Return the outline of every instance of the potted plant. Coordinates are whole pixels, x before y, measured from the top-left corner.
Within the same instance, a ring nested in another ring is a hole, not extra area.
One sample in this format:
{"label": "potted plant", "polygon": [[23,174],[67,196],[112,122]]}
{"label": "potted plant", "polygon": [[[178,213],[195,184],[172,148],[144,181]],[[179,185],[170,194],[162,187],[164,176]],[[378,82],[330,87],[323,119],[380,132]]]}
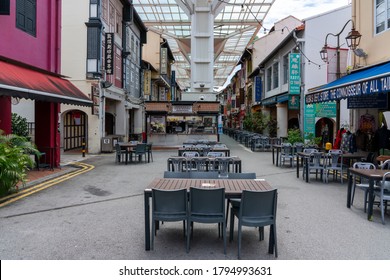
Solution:
{"label": "potted plant", "polygon": [[27,172],[28,168],[32,168],[34,166],[34,162],[30,155],[34,154],[38,155],[38,150],[24,137],[11,134],[12,135],[4,135],[3,131],[0,130],[0,197],[8,194],[17,191],[17,185],[20,181],[24,185],[26,181]]}
{"label": "potted plant", "polygon": [[299,129],[289,129],[288,131],[287,142],[292,144],[293,146],[296,143],[303,143],[304,140]]}

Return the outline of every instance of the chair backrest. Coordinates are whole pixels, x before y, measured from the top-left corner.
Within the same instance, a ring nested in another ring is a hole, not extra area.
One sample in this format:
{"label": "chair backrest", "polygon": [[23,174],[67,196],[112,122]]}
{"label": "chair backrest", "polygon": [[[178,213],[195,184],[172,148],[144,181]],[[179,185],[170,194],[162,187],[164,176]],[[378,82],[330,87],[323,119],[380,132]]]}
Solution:
{"label": "chair backrest", "polygon": [[179,172],[181,171],[176,172],[168,171],[164,171],[164,178],[189,178],[190,176],[188,172]]}
{"label": "chair backrest", "polygon": [[208,151],[207,156],[214,157],[223,157],[224,155],[224,153],[222,152],[209,152]]}
{"label": "chair backrest", "polygon": [[185,157],[199,157],[199,153],[194,151],[186,151],[184,152],[183,152],[182,156]]}
{"label": "chair backrest", "polygon": [[190,187],[189,210],[189,215],[193,214],[200,215],[220,215],[224,216],[225,208],[225,188],[210,188],[210,189]]}
{"label": "chair backrest", "polygon": [[256,179],[256,173],[228,173],[228,178],[231,179]]}
{"label": "chair backrest", "polygon": [[384,161],[381,166],[382,171],[383,170],[390,169],[390,159],[385,161]]}
{"label": "chair backrest", "polygon": [[324,160],[324,153],[318,152],[317,152],[310,153],[310,155],[311,160],[309,162],[309,167],[318,167],[323,166]]}
{"label": "chair backrest", "polygon": [[164,214],[169,219],[170,215],[174,214],[175,215],[182,215],[183,217],[187,215],[188,208],[188,204],[187,189],[173,190],[164,190],[152,189],[152,211],[153,215],[163,216]]}
{"label": "chair backrest", "polygon": [[194,179],[218,179],[218,172],[210,171],[190,171],[192,172],[188,172],[189,176],[189,178]]}
{"label": "chair backrest", "polygon": [[380,190],[381,200],[390,200],[390,172],[386,172],[383,176],[380,186]]}
{"label": "chair backrest", "polygon": [[121,148],[119,144],[117,142],[115,145],[115,149],[117,153],[121,153]]}
{"label": "chair backrest", "polygon": [[304,143],[298,142],[294,144],[295,151],[298,152],[302,152],[304,149]]}
{"label": "chair backrest", "polygon": [[152,143],[147,143],[146,145],[146,149],[147,151],[151,151],[152,149]]}
{"label": "chair backrest", "polygon": [[224,144],[216,144],[212,147],[215,148],[226,148],[228,147]]}
{"label": "chair backrest", "polygon": [[173,171],[178,172],[179,172],[183,171],[186,164],[186,160],[188,160],[184,157],[176,157],[174,158],[168,158],[168,160],[172,166],[173,167]]}
{"label": "chair backrest", "polygon": [[316,152],[318,152],[318,149],[310,148],[306,148],[302,151],[305,153],[310,154]]}
{"label": "chair backrest", "polygon": [[276,219],[277,201],[277,190],[261,191],[254,191],[244,190],[242,193],[239,215],[240,220],[244,224],[251,221],[259,223],[265,222],[264,226],[265,225],[275,223]]}
{"label": "chair backrest", "polygon": [[206,157],[194,157],[192,158],[191,159],[191,163],[196,167],[194,168],[198,171],[206,171],[208,170],[208,166],[207,166],[209,159]]}
{"label": "chair backrest", "polygon": [[376,169],[376,167],[373,163],[367,162],[356,162],[353,164],[353,168],[364,169]]}
{"label": "chair backrest", "polygon": [[137,144],[136,147],[135,152],[138,153],[146,153],[147,150],[146,145],[147,144],[143,143],[141,144]]}
{"label": "chair backrest", "polygon": [[229,157],[218,157],[214,160],[216,161],[216,165],[221,174],[226,174],[227,177],[227,175],[229,167],[229,165],[233,162],[233,158]]}
{"label": "chair backrest", "polygon": [[293,154],[293,150],[292,145],[291,143],[282,143],[281,148],[281,154],[282,156],[291,155]]}
{"label": "chair backrest", "polygon": [[343,163],[343,152],[340,150],[329,150],[327,157],[328,157],[328,161],[327,165],[330,167],[334,168],[335,167],[342,167]]}

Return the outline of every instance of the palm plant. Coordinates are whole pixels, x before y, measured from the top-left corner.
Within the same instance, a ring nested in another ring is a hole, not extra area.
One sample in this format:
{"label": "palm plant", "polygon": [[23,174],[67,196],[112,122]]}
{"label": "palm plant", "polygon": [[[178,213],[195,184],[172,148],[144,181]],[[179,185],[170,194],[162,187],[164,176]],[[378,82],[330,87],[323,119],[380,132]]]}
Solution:
{"label": "palm plant", "polygon": [[8,194],[17,190],[17,185],[20,181],[24,185],[26,181],[27,173],[28,168],[34,167],[34,162],[30,155],[33,154],[38,155],[39,153],[35,147],[23,137],[11,134],[9,135],[4,135],[3,131],[0,130],[0,197]]}

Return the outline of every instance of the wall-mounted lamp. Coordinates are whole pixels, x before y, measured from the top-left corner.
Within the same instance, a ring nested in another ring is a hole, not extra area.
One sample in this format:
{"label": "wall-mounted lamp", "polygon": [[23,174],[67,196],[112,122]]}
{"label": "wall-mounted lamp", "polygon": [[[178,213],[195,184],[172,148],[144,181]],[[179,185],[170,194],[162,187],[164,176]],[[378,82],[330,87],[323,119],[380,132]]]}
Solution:
{"label": "wall-mounted lamp", "polygon": [[203,84],[200,84],[200,87],[203,88],[205,87],[205,84],[201,83]]}
{"label": "wall-mounted lamp", "polygon": [[[339,53],[340,45],[339,38],[340,36],[343,32],[348,23],[350,22],[352,23],[352,27],[346,38],[345,37],[348,46],[351,50],[355,50],[360,43],[360,40],[362,36],[357,30],[355,30],[354,22],[352,20],[348,20],[343,27],[340,32],[336,34],[330,33],[327,34],[325,39],[325,43],[323,47],[320,52],[321,59],[326,63],[328,62],[328,58],[327,47],[328,49],[327,40],[329,35],[331,35],[337,38],[337,48],[336,46],[337,52],[338,60],[339,58]],[[339,66],[339,61],[337,63]],[[339,75],[339,70],[338,73]]]}

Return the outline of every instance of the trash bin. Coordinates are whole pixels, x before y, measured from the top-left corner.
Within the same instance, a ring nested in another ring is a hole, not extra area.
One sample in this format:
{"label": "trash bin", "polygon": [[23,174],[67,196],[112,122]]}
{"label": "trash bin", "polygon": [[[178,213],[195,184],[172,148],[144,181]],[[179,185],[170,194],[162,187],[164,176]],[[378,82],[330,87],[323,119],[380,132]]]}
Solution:
{"label": "trash bin", "polygon": [[112,138],[110,137],[102,137],[101,142],[101,152],[113,152],[113,147]]}

